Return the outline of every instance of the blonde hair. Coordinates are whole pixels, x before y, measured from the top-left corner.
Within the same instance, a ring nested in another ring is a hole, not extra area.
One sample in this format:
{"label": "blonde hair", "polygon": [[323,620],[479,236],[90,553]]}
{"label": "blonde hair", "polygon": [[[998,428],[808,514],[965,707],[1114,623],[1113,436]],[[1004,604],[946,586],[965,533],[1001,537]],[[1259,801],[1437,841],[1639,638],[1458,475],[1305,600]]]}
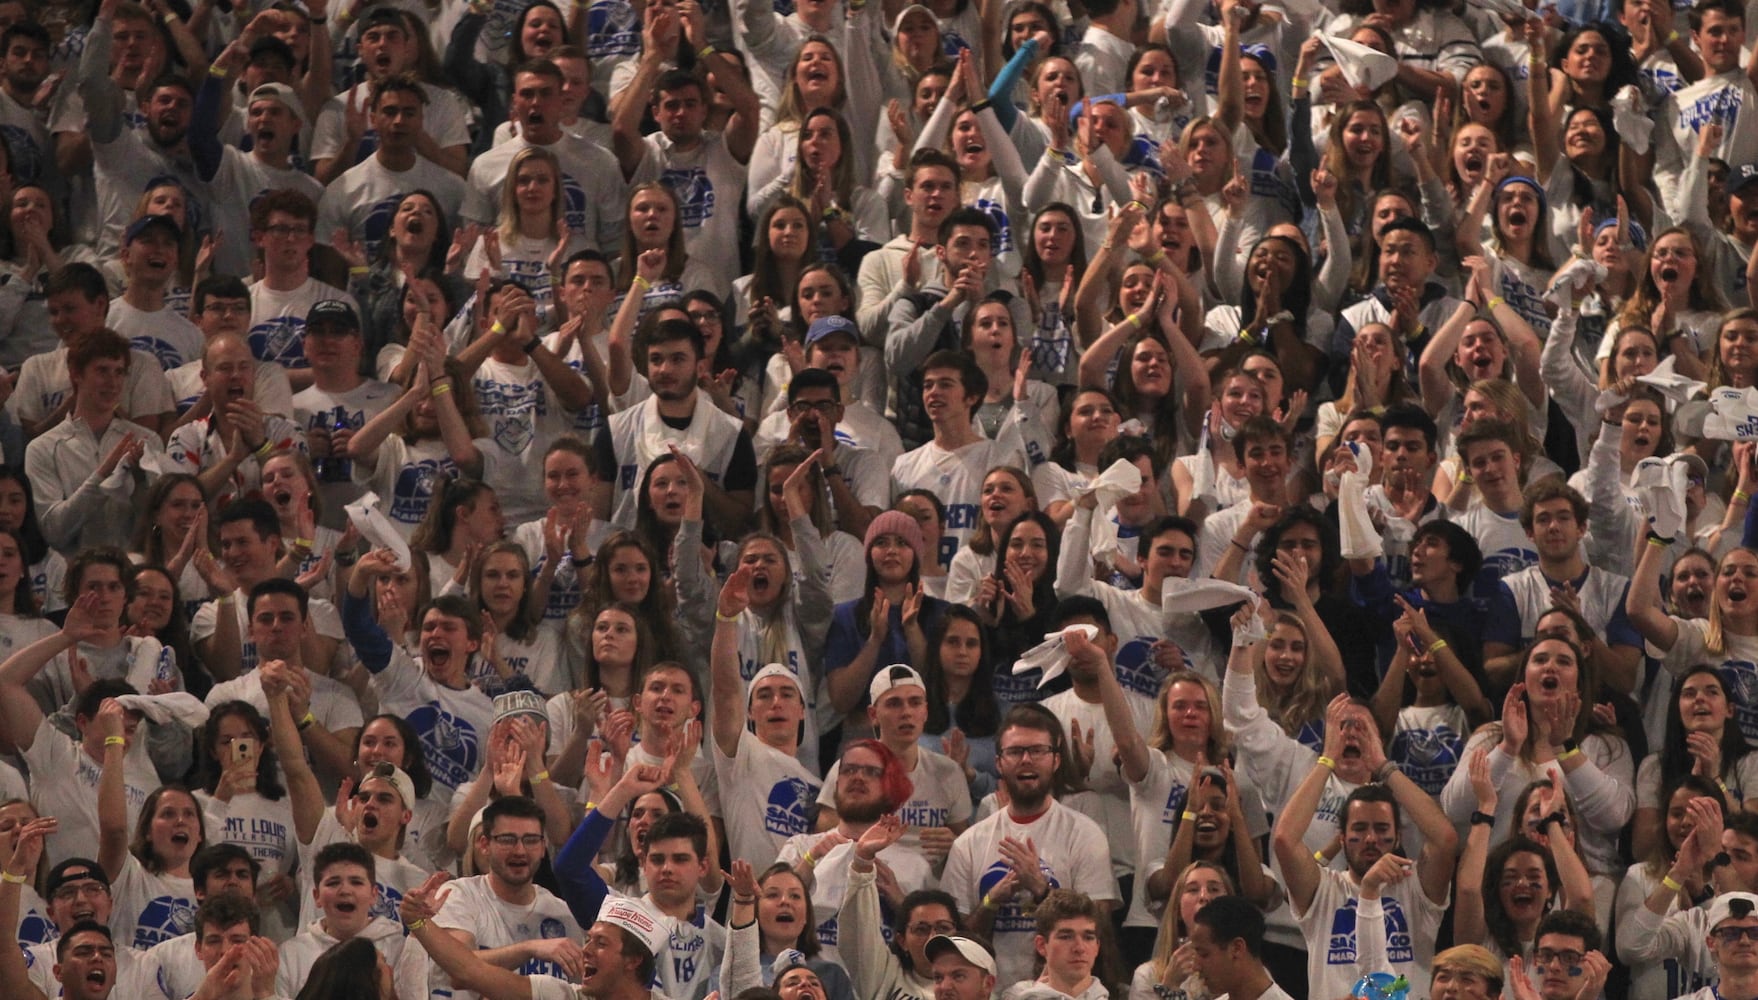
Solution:
{"label": "blonde hair", "polygon": [[1309,644],[1302,670],[1291,691],[1287,693],[1279,693],[1272,688],[1265,665],[1268,639],[1258,644],[1253,657],[1253,667],[1258,703],[1289,736],[1297,736],[1303,724],[1324,717],[1326,707],[1337,692],[1330,678],[1312,662],[1309,633],[1305,624],[1298,616],[1280,611],[1271,626],[1271,632],[1284,625],[1298,630]]}
{"label": "blonde hair", "polygon": [[1208,677],[1189,669],[1178,669],[1168,673],[1155,703],[1154,720],[1149,741],[1154,748],[1170,753],[1173,746],[1166,705],[1171,686],[1180,683],[1195,684],[1201,686],[1210,709],[1211,716],[1210,731],[1203,751],[1205,759],[1212,763],[1222,760],[1231,749],[1231,739],[1224,726],[1218,723],[1215,715],[1221,703],[1219,689]]}
{"label": "blonde hair", "polygon": [[521,233],[521,222],[516,191],[518,173],[521,167],[534,160],[540,161],[550,168],[553,181],[552,196],[544,238],[553,240],[559,236],[559,227],[565,216],[565,195],[562,169],[556,156],[548,150],[538,146],[528,146],[515,155],[507,170],[502,187],[498,228],[501,240],[505,243],[517,238]]}
{"label": "blonde hair", "polygon": [[[837,69],[837,85],[828,107],[839,112],[846,106],[848,81],[846,66],[840,53],[827,37],[813,33],[804,39],[789,65],[775,117],[775,126],[796,130],[801,127],[809,111],[799,90],[796,75],[803,54],[807,47],[815,43],[822,45],[828,50]],[[845,158],[854,151],[845,149]]]}
{"label": "blonde hair", "polygon": [[[1718,656],[1725,654],[1727,643],[1725,624],[1719,601],[1712,598],[1704,638],[1706,652]],[[1758,559],[1758,551],[1744,546],[1739,546],[1722,555],[1715,563],[1716,576],[1719,577],[1723,561],[1736,552],[1744,552]]]}
{"label": "blonde hair", "polygon": [[1237,892],[1235,880],[1220,862],[1199,859],[1188,863],[1172,882],[1159,927],[1151,962],[1153,981],[1162,983],[1172,964],[1173,953],[1189,937],[1189,928],[1182,926],[1182,914],[1179,900],[1192,874],[1203,869],[1214,871],[1231,895]]}

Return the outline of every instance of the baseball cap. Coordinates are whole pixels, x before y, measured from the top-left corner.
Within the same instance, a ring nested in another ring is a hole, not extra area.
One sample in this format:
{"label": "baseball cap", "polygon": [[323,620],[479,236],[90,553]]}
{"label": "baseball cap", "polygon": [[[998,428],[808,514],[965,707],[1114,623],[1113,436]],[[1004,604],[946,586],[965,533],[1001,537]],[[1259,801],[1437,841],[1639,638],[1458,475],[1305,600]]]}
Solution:
{"label": "baseball cap", "polygon": [[1758,182],[1758,164],[1744,164],[1732,170],[1725,183],[1725,190],[1731,195]]}
{"label": "baseball cap", "polygon": [[938,935],[928,941],[924,949],[925,956],[931,963],[940,955],[955,951],[968,963],[983,970],[993,977],[998,973],[994,958],[983,945],[968,937],[958,936]]}
{"label": "baseball cap", "polygon": [[520,715],[530,715],[541,721],[547,721],[548,717],[542,696],[532,690],[513,690],[494,697],[495,723]]}
{"label": "baseball cap", "polygon": [[402,799],[404,807],[412,810],[417,801],[412,780],[404,770],[388,762],[382,761],[373,765],[361,779],[361,785],[367,780],[375,779],[389,781],[397,791]]}
{"label": "baseball cap", "polygon": [[345,330],[358,333],[361,329],[359,318],[352,306],[343,300],[335,299],[327,299],[314,304],[307,313],[306,324],[308,335],[314,327],[323,326],[347,329]]}
{"label": "baseball cap", "polygon": [[398,8],[387,4],[371,6],[357,21],[357,32],[363,36],[369,29],[383,25],[391,26],[408,33],[409,26],[402,13]]}
{"label": "baseball cap", "polygon": [[108,887],[110,883],[108,876],[97,862],[83,858],[67,858],[53,867],[48,876],[46,884],[46,895],[51,896],[62,887],[70,883],[88,880],[96,881]]}
{"label": "baseball cap", "polygon": [[869,687],[869,701],[876,704],[882,696],[893,688],[912,686],[926,687],[925,682],[920,674],[910,666],[903,664],[893,664],[880,670],[873,678]]}
{"label": "baseball cap", "polygon": [[293,116],[303,122],[305,117],[302,103],[292,88],[284,84],[270,82],[258,86],[250,93],[247,105],[260,100],[274,100],[285,106]]}
{"label": "baseball cap", "polygon": [[770,663],[757,672],[747,684],[747,697],[762,682],[772,677],[783,677],[792,682],[799,691],[803,702],[805,695],[798,676],[790,668],[778,663]]}
{"label": "baseball cap", "polygon": [[298,61],[290,45],[281,39],[271,35],[267,35],[256,40],[250,47],[247,59],[252,66],[265,56],[277,59],[290,68],[297,67]]}
{"label": "baseball cap", "polygon": [[166,229],[174,239],[182,240],[182,229],[172,216],[164,214],[147,214],[133,221],[126,229],[124,243],[130,243],[152,228],[157,227]]}
{"label": "baseball cap", "polygon": [[938,26],[939,20],[928,7],[919,3],[910,3],[901,10],[892,22],[890,30],[895,35],[904,18],[912,12],[920,11],[925,14]]}
{"label": "baseball cap", "polygon": [[1730,892],[1715,896],[1708,908],[1708,925],[1711,930],[1730,919],[1740,919],[1758,914],[1758,896],[1748,892]]}
{"label": "baseball cap", "polygon": [[779,981],[784,974],[797,968],[805,968],[810,971],[809,959],[801,950],[790,948],[779,953],[771,964],[770,973],[772,984]]}
{"label": "baseball cap", "polygon": [[1670,456],[1671,461],[1684,464],[1688,467],[1689,474],[1706,481],[1709,475],[1709,469],[1704,459],[1696,453],[1688,452],[1677,452]]}
{"label": "baseball cap", "polygon": [[805,346],[809,346],[831,335],[839,333],[848,335],[858,344],[860,340],[858,330],[854,322],[838,314],[829,314],[818,318],[809,325],[804,341]]}
{"label": "baseball cap", "polygon": [[613,924],[630,932],[646,947],[651,955],[658,956],[663,954],[669,945],[670,933],[669,919],[647,904],[634,898],[623,897],[607,901],[598,912],[597,921]]}

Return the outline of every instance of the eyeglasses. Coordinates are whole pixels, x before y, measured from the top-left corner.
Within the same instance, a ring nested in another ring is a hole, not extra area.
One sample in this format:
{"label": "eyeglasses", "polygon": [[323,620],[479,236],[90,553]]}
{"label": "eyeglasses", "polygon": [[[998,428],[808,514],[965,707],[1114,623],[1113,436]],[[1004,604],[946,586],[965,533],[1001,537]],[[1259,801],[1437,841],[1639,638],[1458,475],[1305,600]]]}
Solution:
{"label": "eyeglasses", "polygon": [[55,900],[67,900],[82,896],[101,896],[109,894],[109,888],[102,883],[94,880],[86,880],[61,886],[53,893],[51,898]]}
{"label": "eyeglasses", "polygon": [[[1537,964],[1547,966],[1554,965],[1559,963],[1567,967],[1572,975],[1578,974],[1585,956],[1581,951],[1568,950],[1562,951],[1546,948],[1541,948],[1536,951],[1534,956]],[[1758,937],[1758,928],[1751,928],[1755,932]]]}
{"label": "eyeglasses", "polygon": [[1044,759],[1055,753],[1055,748],[1050,745],[1038,745],[1019,747],[1011,747],[1000,750],[998,755],[1001,759],[1011,762],[1018,762],[1028,758],[1035,759]]}
{"label": "eyeglasses", "polygon": [[851,775],[880,781],[884,776],[884,771],[882,767],[873,765],[851,764],[843,761],[839,772],[844,775]]}
{"label": "eyeglasses", "polygon": [[545,840],[544,836],[539,834],[518,835],[512,834],[494,834],[490,839],[495,845],[508,848],[521,846],[531,850],[542,846]]}
{"label": "eyeglasses", "polygon": [[827,417],[834,415],[835,411],[840,405],[836,400],[802,401],[789,402],[788,406],[789,410],[796,413],[804,413],[808,411],[814,411]]}
{"label": "eyeglasses", "polygon": [[950,936],[959,933],[959,926],[949,921],[943,921],[934,923],[922,922],[909,924],[906,928],[906,932],[915,936],[944,935]]}
{"label": "eyeglasses", "polygon": [[722,317],[718,312],[710,311],[686,311],[691,321],[698,324],[711,323],[718,325],[722,322]]}
{"label": "eyeglasses", "polygon": [[1758,926],[1733,926],[1716,928],[1713,932],[1723,944],[1736,944],[1742,937],[1751,941],[1758,942]]}

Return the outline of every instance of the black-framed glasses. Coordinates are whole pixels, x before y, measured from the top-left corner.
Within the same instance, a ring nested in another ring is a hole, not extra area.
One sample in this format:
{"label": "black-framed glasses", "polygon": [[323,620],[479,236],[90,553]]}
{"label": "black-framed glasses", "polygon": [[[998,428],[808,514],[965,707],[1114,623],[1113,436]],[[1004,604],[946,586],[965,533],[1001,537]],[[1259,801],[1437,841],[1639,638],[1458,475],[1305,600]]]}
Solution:
{"label": "black-framed glasses", "polygon": [[1028,758],[1035,759],[1044,759],[1055,753],[1055,748],[1047,743],[1038,745],[1009,747],[999,751],[998,755],[1001,759],[1013,762],[1018,762]]}
{"label": "black-framed glasses", "polygon": [[518,835],[507,833],[494,835],[490,837],[491,842],[498,846],[508,848],[521,846],[531,850],[542,846],[545,841],[544,835],[538,834]]}
{"label": "black-framed glasses", "polygon": [[[1569,969],[1572,975],[1578,973],[1585,957],[1583,952],[1572,950],[1561,950],[1546,948],[1536,950],[1534,956],[1538,964],[1548,966],[1560,963]],[[1753,932],[1758,932],[1758,928],[1752,928]]]}
{"label": "black-framed glasses", "polygon": [[1713,932],[1720,941],[1725,944],[1735,944],[1743,937],[1748,940],[1758,942],[1758,925],[1745,926],[1717,927]]}

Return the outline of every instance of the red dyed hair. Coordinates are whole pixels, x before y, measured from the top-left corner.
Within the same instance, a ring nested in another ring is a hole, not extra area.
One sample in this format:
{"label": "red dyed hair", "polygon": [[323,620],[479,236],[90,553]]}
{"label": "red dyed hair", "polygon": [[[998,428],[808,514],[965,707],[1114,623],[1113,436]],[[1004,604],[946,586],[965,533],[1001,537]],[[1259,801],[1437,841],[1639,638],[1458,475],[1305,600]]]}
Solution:
{"label": "red dyed hair", "polygon": [[842,757],[846,758],[847,754],[853,749],[865,749],[877,755],[882,763],[883,775],[881,783],[887,806],[887,812],[894,812],[908,802],[913,793],[913,783],[904,769],[901,760],[881,741],[869,738],[855,741],[844,747]]}

